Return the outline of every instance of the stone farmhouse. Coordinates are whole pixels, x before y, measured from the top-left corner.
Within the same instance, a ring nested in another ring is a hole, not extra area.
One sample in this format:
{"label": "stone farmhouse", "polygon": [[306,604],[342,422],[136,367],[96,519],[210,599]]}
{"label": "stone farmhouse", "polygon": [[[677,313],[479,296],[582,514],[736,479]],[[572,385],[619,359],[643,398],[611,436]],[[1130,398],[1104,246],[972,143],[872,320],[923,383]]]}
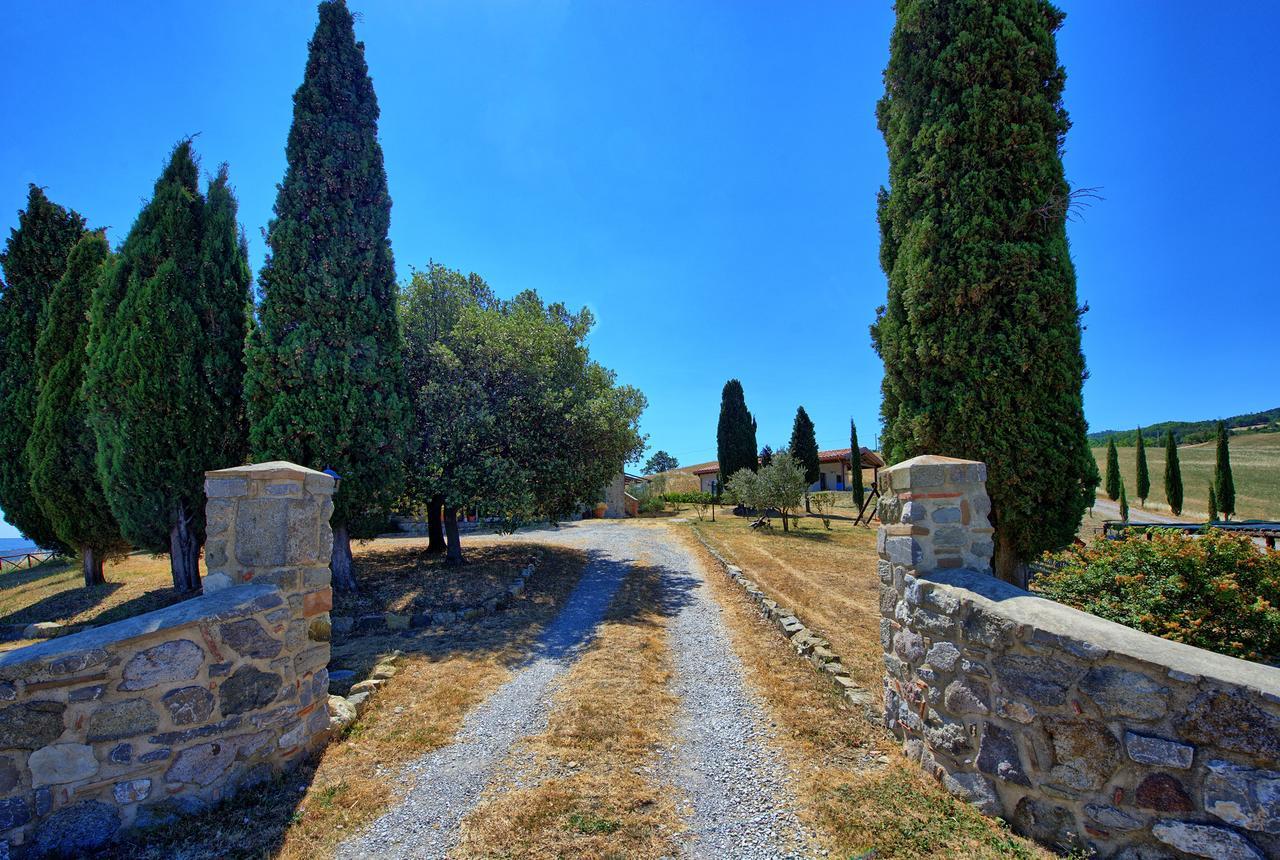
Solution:
{"label": "stone farmhouse", "polygon": [[[809,487],[811,493],[826,490],[845,491],[852,489],[852,473],[851,448],[819,451],[821,477]],[[874,486],[879,469],[886,465],[880,454],[865,447],[860,447],[860,477],[864,487]],[[699,479],[701,492],[715,492],[722,485],[718,461],[712,461],[692,467],[689,471]]]}

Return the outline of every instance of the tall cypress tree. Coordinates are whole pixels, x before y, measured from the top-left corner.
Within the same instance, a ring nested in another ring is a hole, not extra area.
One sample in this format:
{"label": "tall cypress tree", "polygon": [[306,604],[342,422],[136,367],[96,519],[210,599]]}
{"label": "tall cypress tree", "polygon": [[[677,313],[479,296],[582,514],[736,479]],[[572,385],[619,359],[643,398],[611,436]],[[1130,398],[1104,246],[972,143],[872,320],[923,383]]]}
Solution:
{"label": "tall cypress tree", "polygon": [[107,555],[125,553],[129,548],[109,508],[96,468],[97,443],[88,421],[88,410],[82,391],[86,367],[90,300],[111,254],[103,232],[87,233],[72,249],[65,272],[50,296],[36,348],[38,395],[34,424],[25,452],[30,471],[31,491],[61,541],[80,551],[85,586],[104,583],[103,565]]}
{"label": "tall cypress tree", "polygon": [[1140,426],[1137,430],[1136,445],[1136,490],[1141,503],[1144,507],[1150,491],[1150,480],[1142,428]]}
{"label": "tall cypress tree", "polygon": [[860,512],[862,507],[865,502],[861,460],[861,448],[858,442],[856,424],[851,417],[850,422],[850,432],[852,500],[854,508]]}
{"label": "tall cypress tree", "polygon": [[1182,511],[1184,493],[1177,444],[1171,429],[1166,432],[1165,447],[1165,468],[1164,479],[1166,498],[1171,510],[1174,515],[1180,515]]}
{"label": "tall cypress tree", "polygon": [[721,404],[717,430],[717,453],[721,489],[732,476],[742,469],[756,470],[758,466],[756,436],[756,422],[746,406],[743,388],[739,380],[731,378],[723,387]]}
{"label": "tall cypress tree", "polygon": [[[204,540],[204,471],[226,466],[238,419],[229,390],[234,389],[236,362],[230,358],[244,334],[226,321],[245,314],[243,294],[228,288],[220,273],[240,271],[245,265],[234,222],[235,207],[222,172],[212,187],[215,203],[209,207],[198,186],[198,171],[190,139],[177,144],[155,186],[153,197],[137,218],[110,269],[95,290],[91,310],[85,389],[97,445],[97,468],[108,503],[125,537],[136,546],[169,554],[174,587],[181,592],[199,588],[199,552]],[[231,223],[220,225],[230,211]]]}
{"label": "tall cypress tree", "polygon": [[342,479],[335,498],[332,567],[336,588],[354,590],[350,536],[376,532],[400,492],[410,416],[403,375],[393,259],[388,236],[391,203],[377,132],[379,110],[361,44],[355,40],[352,15],[341,0],[319,3],[319,22],[311,40],[303,82],[294,95],[294,113],[286,150],[287,166],[267,235],[269,254],[260,275],[261,301],[257,325],[250,340],[246,384],[251,450],[258,459],[289,459],[317,469],[334,469]]}
{"label": "tall cypress tree", "polygon": [[1106,455],[1105,492],[1112,501],[1118,501],[1121,485],[1121,479],[1116,446],[1113,438],[1109,438]]}
{"label": "tall cypress tree", "polygon": [[66,269],[68,254],[84,232],[84,218],[50,201],[41,188],[30,184],[27,203],[0,256],[0,265],[5,273],[0,299],[0,408],[4,417],[0,424],[0,506],[7,521],[40,547],[67,549],[30,489],[30,473],[25,450],[32,431],[38,394],[36,364],[36,346],[46,302]]}
{"label": "tall cypress tree", "polygon": [[1216,491],[1214,485],[1210,482],[1208,496],[1208,521],[1212,523],[1218,521],[1218,505],[1216,497]]}
{"label": "tall cypress tree", "polygon": [[1123,481],[1121,481],[1119,500],[1119,509],[1122,522],[1128,523],[1129,519],[1129,506],[1127,501],[1126,490]]}
{"label": "tall cypress tree", "polygon": [[[804,470],[806,484],[811,485],[819,480],[821,473],[820,463],[814,425],[804,408],[800,406],[797,410],[788,449],[790,453]],[[805,497],[806,512],[810,512],[809,488],[806,486]]]}
{"label": "tall cypress tree", "polygon": [[1229,521],[1235,512],[1235,494],[1229,449],[1229,433],[1224,422],[1219,421],[1217,427],[1217,437],[1216,464],[1214,480],[1217,508],[1225,521]]}
{"label": "tall cypress tree", "polygon": [[927,452],[983,460],[988,466],[997,573],[1007,580],[1024,581],[1026,560],[1072,541],[1095,487],[1082,404],[1083,361],[1079,309],[1065,226],[1071,198],[1060,155],[1069,123],[1061,102],[1065,75],[1058,62],[1054,35],[1064,16],[1045,0],[900,0],[885,75],[886,93],[878,107],[878,121],[889,150],[890,189],[880,193],[881,262],[889,280],[888,298],[872,329],[873,342],[884,361],[882,446],[890,463]]}

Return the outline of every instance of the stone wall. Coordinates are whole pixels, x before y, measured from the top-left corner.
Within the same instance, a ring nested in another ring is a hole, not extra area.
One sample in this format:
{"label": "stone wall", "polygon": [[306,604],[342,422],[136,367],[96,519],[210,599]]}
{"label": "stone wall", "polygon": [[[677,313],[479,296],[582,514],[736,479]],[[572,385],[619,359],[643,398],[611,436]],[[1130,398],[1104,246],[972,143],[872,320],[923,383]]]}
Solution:
{"label": "stone wall", "polygon": [[1038,597],[996,579],[991,572],[992,537],[984,464],[926,455],[882,471],[879,544],[883,644],[886,664],[885,717],[907,754],[954,793],[1011,822],[1017,831],[1057,847],[1089,846],[1100,856],[1142,860],[1166,857],[1280,858],[1280,670],[1160,639]]}
{"label": "stone wall", "polygon": [[293,765],[323,740],[328,727],[327,692],[330,527],[333,481],[329,476],[281,462],[207,473],[209,535],[205,594],[167,608],[0,655],[0,856],[78,855],[105,842],[123,827],[159,825],[180,813],[198,810]]}

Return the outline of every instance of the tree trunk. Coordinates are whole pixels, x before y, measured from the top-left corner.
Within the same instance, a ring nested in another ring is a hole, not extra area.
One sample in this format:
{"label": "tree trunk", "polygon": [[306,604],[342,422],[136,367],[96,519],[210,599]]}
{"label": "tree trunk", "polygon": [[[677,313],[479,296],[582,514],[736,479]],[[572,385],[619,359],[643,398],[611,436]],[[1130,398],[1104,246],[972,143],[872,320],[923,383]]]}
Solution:
{"label": "tree trunk", "polygon": [[175,590],[181,593],[189,593],[200,589],[199,558],[201,548],[191,527],[191,517],[180,503],[176,506],[174,522],[170,532],[170,558],[172,579]]}
{"label": "tree trunk", "polygon": [[444,513],[444,528],[447,540],[446,565],[451,566],[461,566],[465,563],[460,542],[460,537],[457,522],[458,509],[454,507],[446,507]]}
{"label": "tree trunk", "polygon": [[350,538],[348,528],[345,524],[333,527],[333,546],[331,554],[331,563],[332,583],[334,588],[339,591],[353,593],[358,590],[353,570],[353,558],[350,547]]}
{"label": "tree trunk", "polygon": [[805,506],[806,513],[811,513],[810,502],[810,496],[808,492],[805,492],[804,496]]}
{"label": "tree trunk", "polygon": [[783,511],[781,515],[782,517],[784,533],[789,531],[788,520],[788,514]]}
{"label": "tree trunk", "polygon": [[993,561],[993,568],[997,577],[1024,590],[1027,586],[1028,569],[1025,563],[1017,557],[1009,540],[997,531],[995,543],[995,551]]}
{"label": "tree trunk", "polygon": [[429,543],[426,552],[430,555],[444,553],[446,549],[443,527],[443,513],[444,501],[442,496],[438,494],[432,496],[428,502],[427,509],[427,519]]}
{"label": "tree trunk", "polygon": [[83,546],[82,551],[82,567],[85,587],[105,584],[104,567],[104,558],[90,546]]}

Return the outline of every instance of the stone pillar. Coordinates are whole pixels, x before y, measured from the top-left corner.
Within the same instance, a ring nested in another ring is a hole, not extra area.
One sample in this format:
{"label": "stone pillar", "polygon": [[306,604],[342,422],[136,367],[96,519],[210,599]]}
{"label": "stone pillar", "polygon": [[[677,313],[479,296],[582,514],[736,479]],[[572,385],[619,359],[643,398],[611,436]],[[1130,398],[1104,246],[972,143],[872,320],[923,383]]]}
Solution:
{"label": "stone pillar", "polygon": [[268,583],[278,587],[292,612],[284,644],[294,656],[295,670],[300,684],[328,666],[332,598],[330,560],[333,538],[329,522],[333,509],[334,477],[291,463],[277,461],[206,472],[207,521],[205,594],[247,583]]}
{"label": "stone pillar", "polygon": [[[921,575],[940,569],[961,568],[990,573],[994,547],[989,519],[991,504],[985,489],[986,465],[980,462],[930,455],[922,455],[882,470],[879,476],[881,499],[877,508],[881,524],[878,534],[878,549],[883,582],[902,587],[901,574]],[[895,573],[894,580],[885,580],[885,572]]]}

